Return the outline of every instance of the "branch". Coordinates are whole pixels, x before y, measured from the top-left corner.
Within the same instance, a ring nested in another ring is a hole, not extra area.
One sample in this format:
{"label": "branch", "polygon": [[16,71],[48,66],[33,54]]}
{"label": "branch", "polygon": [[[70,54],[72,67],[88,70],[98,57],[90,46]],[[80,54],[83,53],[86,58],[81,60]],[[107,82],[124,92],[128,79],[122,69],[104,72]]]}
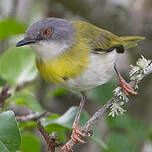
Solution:
{"label": "branch", "polygon": [[[11,93],[8,91],[11,90],[10,86],[7,84],[3,87],[3,88],[0,94],[0,110],[1,112],[4,108],[6,99],[8,99],[11,95],[11,94],[15,93],[11,91]],[[18,84],[16,88],[14,89],[16,90],[13,89],[15,91],[18,91],[30,83],[32,82],[25,82],[27,83],[19,84]]]}
{"label": "branch", "polygon": [[2,90],[0,94],[0,111],[2,111],[4,107],[6,99],[10,97],[12,95],[8,92],[10,88],[9,85],[5,85]]}
{"label": "branch", "polygon": [[16,120],[22,122],[30,121],[31,120],[35,121],[43,117],[46,117],[50,115],[50,113],[46,111],[42,113],[36,112],[38,113],[33,113],[23,116],[16,116]]}
{"label": "branch", "polygon": [[55,142],[57,141],[57,134],[54,132],[53,132],[49,135],[48,135],[41,124],[42,123],[38,120],[36,121],[38,128],[38,129],[45,140],[48,146],[48,152],[55,152],[56,147],[58,147],[62,145],[62,143]]}
{"label": "branch", "polygon": [[[111,113],[110,111],[109,115],[115,116],[115,114],[118,115],[118,112],[122,113],[126,110],[124,110],[119,106],[122,105],[123,105],[126,100],[127,103],[129,99],[127,98],[120,88],[121,87],[119,87],[114,90],[114,97],[112,98],[96,112],[92,115],[92,116],[82,128],[82,130],[86,135],[86,137],[90,136],[90,130],[93,125],[96,124],[96,123],[98,119],[103,117],[106,112],[110,109],[111,109]],[[151,60],[149,60],[145,59],[143,56],[137,61],[136,66],[131,66],[130,74],[131,80],[129,84],[131,85],[131,87],[137,90],[138,88],[138,83],[145,77],[149,74],[152,73],[152,64]],[[60,150],[60,152],[70,152],[72,151],[74,147],[77,143],[70,139]],[[116,105],[115,107],[113,106]]]}

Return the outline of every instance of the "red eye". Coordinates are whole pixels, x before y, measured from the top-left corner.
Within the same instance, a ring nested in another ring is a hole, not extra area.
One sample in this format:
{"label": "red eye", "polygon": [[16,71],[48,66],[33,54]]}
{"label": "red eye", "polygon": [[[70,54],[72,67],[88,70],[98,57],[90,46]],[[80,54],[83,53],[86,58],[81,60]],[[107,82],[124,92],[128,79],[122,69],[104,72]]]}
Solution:
{"label": "red eye", "polygon": [[51,30],[49,29],[45,29],[42,31],[42,35],[45,37],[47,37],[51,34]]}

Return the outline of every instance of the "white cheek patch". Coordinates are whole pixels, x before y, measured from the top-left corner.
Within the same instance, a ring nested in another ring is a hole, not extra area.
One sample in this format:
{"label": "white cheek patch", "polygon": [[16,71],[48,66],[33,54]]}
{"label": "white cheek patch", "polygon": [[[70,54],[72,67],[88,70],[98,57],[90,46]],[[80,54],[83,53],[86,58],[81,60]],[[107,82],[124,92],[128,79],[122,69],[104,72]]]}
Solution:
{"label": "white cheek patch", "polygon": [[38,56],[45,60],[49,60],[49,59],[57,57],[59,55],[68,49],[70,46],[65,43],[51,42],[43,42],[45,41],[41,42],[37,44],[35,43],[36,44],[32,44],[30,45],[33,50],[36,54]]}

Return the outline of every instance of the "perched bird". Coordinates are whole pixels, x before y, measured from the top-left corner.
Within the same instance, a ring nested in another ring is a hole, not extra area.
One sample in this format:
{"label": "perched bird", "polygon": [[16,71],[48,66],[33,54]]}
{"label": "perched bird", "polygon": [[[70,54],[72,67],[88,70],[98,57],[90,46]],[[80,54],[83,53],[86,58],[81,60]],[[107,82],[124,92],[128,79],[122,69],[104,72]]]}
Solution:
{"label": "perched bird", "polygon": [[86,92],[95,87],[103,84],[110,80],[113,75],[115,69],[119,79],[122,88],[126,95],[131,94],[137,94],[130,86],[121,76],[119,72],[116,67],[115,63],[117,59],[118,53],[123,53],[126,49],[131,48],[136,46],[138,41],[144,40],[144,37],[120,37],[111,33],[110,32],[86,22],[78,21],[70,21],[62,19],[56,18],[45,18],[31,25],[27,30],[24,39],[20,41],[16,44],[17,47],[25,45],[29,45],[33,50],[36,55],[36,64],[39,71],[43,78],[48,82],[52,82],[61,85],[71,91],[77,92],[81,92],[82,96],[79,108],[74,122],[73,127],[72,139],[76,142],[85,142],[78,137],[85,136],[80,130],[78,123],[82,109],[85,103],[87,97]]}

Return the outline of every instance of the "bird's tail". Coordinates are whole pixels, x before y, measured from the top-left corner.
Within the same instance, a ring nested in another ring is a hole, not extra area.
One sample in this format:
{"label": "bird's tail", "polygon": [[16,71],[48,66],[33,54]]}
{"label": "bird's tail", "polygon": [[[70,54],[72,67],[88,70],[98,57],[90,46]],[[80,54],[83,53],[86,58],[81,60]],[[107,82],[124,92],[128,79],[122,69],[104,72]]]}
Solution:
{"label": "bird's tail", "polygon": [[127,48],[132,48],[138,45],[136,44],[140,41],[144,40],[145,38],[146,37],[136,36],[128,36],[126,37],[119,37],[119,40],[124,47],[124,48],[129,49]]}

